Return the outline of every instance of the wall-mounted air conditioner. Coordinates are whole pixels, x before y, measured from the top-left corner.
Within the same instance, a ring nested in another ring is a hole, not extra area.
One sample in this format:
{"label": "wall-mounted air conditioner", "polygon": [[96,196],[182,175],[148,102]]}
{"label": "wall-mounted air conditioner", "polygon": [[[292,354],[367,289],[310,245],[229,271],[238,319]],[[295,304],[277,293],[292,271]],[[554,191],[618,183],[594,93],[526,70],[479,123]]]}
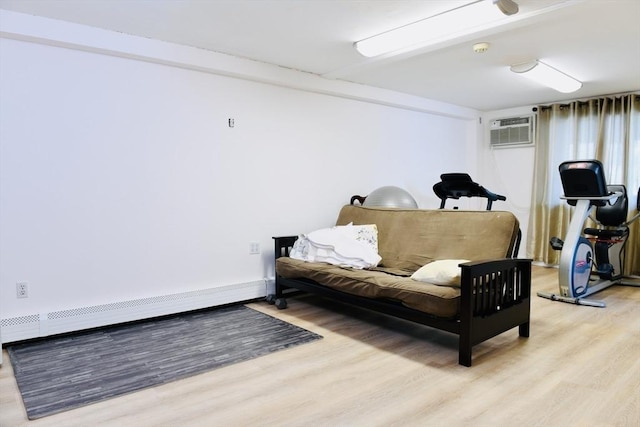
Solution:
{"label": "wall-mounted air conditioner", "polygon": [[490,144],[491,148],[495,148],[521,146],[532,146],[534,143],[534,133],[535,115],[527,115],[529,116],[514,117],[498,119],[490,121]]}

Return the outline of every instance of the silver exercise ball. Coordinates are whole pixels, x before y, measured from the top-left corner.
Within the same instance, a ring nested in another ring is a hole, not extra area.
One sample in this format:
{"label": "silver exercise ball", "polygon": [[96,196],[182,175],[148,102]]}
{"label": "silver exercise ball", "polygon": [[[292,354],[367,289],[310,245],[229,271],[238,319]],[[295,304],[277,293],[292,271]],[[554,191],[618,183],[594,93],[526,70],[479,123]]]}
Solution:
{"label": "silver exercise ball", "polygon": [[401,188],[393,186],[384,186],[372,191],[366,198],[363,204],[366,207],[381,207],[394,208],[417,209],[418,207],[417,203],[410,193]]}

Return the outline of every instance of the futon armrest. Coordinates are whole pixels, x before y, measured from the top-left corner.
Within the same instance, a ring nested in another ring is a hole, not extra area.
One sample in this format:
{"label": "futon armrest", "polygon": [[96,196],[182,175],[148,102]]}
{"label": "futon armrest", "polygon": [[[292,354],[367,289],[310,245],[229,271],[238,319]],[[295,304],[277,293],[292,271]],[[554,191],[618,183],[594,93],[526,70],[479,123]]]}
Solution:
{"label": "futon armrest", "polygon": [[277,236],[273,237],[275,246],[275,259],[284,256],[288,257],[291,249],[293,245],[298,238],[298,236]]}
{"label": "futon armrest", "polygon": [[524,303],[528,304],[531,291],[531,259],[518,259],[507,258],[503,259],[465,263],[460,265],[461,269],[461,318],[468,316],[473,317],[490,315],[512,306]]}

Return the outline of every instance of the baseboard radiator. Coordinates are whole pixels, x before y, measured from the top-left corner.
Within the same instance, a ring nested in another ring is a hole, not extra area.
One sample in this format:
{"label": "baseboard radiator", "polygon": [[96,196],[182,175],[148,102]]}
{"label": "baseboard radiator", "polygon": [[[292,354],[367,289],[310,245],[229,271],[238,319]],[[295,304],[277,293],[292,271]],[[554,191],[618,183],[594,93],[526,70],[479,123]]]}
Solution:
{"label": "baseboard radiator", "polygon": [[7,343],[100,327],[121,323],[140,320],[238,302],[252,300],[264,297],[270,284],[266,279],[252,282],[237,284],[194,291],[112,303],[103,305],[84,307],[46,313],[40,313],[0,320],[2,343]]}

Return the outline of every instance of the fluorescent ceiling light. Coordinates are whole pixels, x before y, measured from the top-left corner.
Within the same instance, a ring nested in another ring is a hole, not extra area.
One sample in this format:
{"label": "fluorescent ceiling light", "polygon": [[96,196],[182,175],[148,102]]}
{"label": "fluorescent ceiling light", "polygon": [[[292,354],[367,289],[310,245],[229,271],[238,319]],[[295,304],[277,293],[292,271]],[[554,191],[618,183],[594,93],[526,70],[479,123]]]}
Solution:
{"label": "fluorescent ceiling light", "polygon": [[582,83],[570,76],[538,60],[510,66],[512,72],[519,74],[536,82],[552,88],[560,92],[567,93],[576,91],[582,87]]}
{"label": "fluorescent ceiling light", "polygon": [[372,37],[356,42],[355,47],[363,56],[372,57],[386,53],[408,48],[415,49],[459,37],[491,27],[501,21],[508,19],[501,11],[503,2],[507,7],[511,14],[517,12],[517,4],[503,0],[477,0],[474,2],[430,17]]}

